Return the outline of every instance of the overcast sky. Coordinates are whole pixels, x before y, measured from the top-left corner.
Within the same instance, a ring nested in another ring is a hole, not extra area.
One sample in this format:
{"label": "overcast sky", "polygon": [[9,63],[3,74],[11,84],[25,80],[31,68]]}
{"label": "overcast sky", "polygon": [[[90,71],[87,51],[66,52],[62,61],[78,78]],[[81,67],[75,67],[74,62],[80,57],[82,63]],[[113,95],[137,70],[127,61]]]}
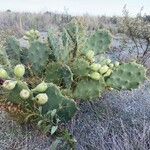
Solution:
{"label": "overcast sky", "polygon": [[150,0],[0,0],[0,11],[6,10],[9,9],[13,11],[20,11],[39,12],[51,11],[56,12],[63,12],[67,10],[68,13],[71,14],[75,15],[78,14],[85,14],[87,13],[91,15],[112,15],[110,16],[117,15],[122,15],[122,10],[124,5],[127,4],[127,9],[131,12],[129,13],[134,14],[138,13],[141,7],[144,6],[144,8],[143,12],[150,15]]}

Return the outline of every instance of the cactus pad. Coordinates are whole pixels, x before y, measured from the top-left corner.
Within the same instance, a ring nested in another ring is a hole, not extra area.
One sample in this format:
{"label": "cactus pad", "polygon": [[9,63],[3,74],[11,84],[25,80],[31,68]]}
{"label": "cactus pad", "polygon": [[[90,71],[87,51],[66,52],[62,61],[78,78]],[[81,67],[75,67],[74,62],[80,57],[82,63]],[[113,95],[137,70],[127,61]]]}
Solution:
{"label": "cactus pad", "polygon": [[46,90],[46,94],[47,94],[49,98],[47,103],[46,104],[42,106],[42,113],[44,114],[51,110],[58,109],[59,109],[60,120],[67,121],[72,118],[72,117],[75,113],[77,109],[76,104],[73,100],[66,97],[62,95],[60,89],[55,85],[51,83],[48,84],[48,89]]}
{"label": "cactus pad", "polygon": [[70,89],[71,87],[71,85],[73,81],[73,74],[69,66],[65,65],[62,65],[62,66],[59,70],[60,75],[63,81],[62,81],[65,88],[66,88]]}
{"label": "cactus pad", "polygon": [[126,90],[130,90],[136,88],[145,80],[146,76],[146,70],[142,65],[134,63],[134,62],[130,63],[125,63],[121,65],[114,71],[113,72],[110,77],[106,81],[108,86],[112,87],[119,90],[123,89]]}
{"label": "cactus pad", "polygon": [[75,76],[88,76],[89,72],[90,63],[86,60],[83,58],[78,58],[80,59],[76,59],[71,66],[72,71]]}
{"label": "cactus pad", "polygon": [[89,38],[88,43],[88,47],[89,49],[93,49],[95,53],[96,54],[103,53],[109,50],[109,49],[111,42],[112,38],[110,33],[108,32],[110,31],[104,30],[99,30],[97,31]]}
{"label": "cactus pad", "polygon": [[45,67],[47,63],[49,55],[47,54],[49,54],[49,50],[47,46],[44,44],[37,41],[30,44],[32,45],[30,46],[28,55],[29,65],[31,65],[31,68],[35,74],[42,74],[44,69],[45,69]]}
{"label": "cactus pad", "polygon": [[102,78],[98,81],[90,79],[85,79],[80,81],[77,86],[74,92],[74,96],[76,99],[89,100],[97,98],[101,96],[101,94],[105,88],[104,80]]}
{"label": "cactus pad", "polygon": [[19,42],[13,37],[12,37],[7,40],[6,51],[7,55],[9,59],[9,61],[10,61],[12,66],[16,65],[20,63],[20,51],[21,51]]}
{"label": "cactus pad", "polygon": [[46,81],[48,82],[52,82],[58,85],[61,85],[63,82],[63,86],[69,88],[70,88],[73,80],[73,74],[69,66],[66,66],[68,65],[52,62],[50,63],[49,63],[46,69]]}
{"label": "cactus pad", "polygon": [[73,59],[78,56],[80,50],[81,52],[84,49],[86,41],[86,33],[84,27],[82,23],[74,19],[64,28],[62,35],[62,40],[63,46],[66,52],[67,55],[68,53],[69,60]]}
{"label": "cactus pad", "polygon": [[14,104],[24,104],[25,101],[26,101],[28,100],[23,100],[20,96],[20,93],[22,89],[26,89],[29,90],[27,85],[24,83],[20,81],[18,81],[15,87],[12,91],[10,91],[7,101],[8,101]]}
{"label": "cactus pad", "polygon": [[61,64],[59,63],[52,62],[48,64],[46,68],[45,77],[47,82],[52,82],[58,85],[60,85],[61,81],[61,76],[59,72],[59,68],[61,68]]}

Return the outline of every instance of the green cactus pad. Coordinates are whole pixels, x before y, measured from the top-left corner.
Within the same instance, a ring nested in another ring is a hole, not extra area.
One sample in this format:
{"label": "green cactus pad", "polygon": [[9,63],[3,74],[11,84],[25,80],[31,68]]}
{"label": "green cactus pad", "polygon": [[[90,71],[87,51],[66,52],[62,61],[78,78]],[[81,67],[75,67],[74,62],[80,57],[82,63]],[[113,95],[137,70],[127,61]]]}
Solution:
{"label": "green cactus pad", "polygon": [[14,66],[18,64],[20,64],[20,51],[21,51],[19,42],[13,37],[9,38],[7,41],[6,48],[6,52],[10,62],[12,66]]}
{"label": "green cactus pad", "polygon": [[44,44],[37,41],[30,44],[32,45],[30,46],[28,55],[29,65],[31,65],[31,68],[35,74],[42,74],[44,69],[45,69],[45,67],[47,63],[49,55],[49,51],[48,47]]}
{"label": "green cactus pad", "polygon": [[58,111],[59,109],[59,113],[58,114],[60,118],[60,120],[65,121],[67,121],[71,119],[75,113],[77,109],[76,103],[71,99],[69,99],[69,98],[62,95],[60,89],[55,85],[51,83],[48,84],[48,89],[46,91],[46,95],[47,93],[49,100],[48,98],[48,102],[44,105],[42,107],[42,113],[44,114],[51,110],[57,109]]}
{"label": "green cactus pad", "polygon": [[7,64],[5,51],[0,49],[0,65],[6,65]]}
{"label": "green cactus pad", "polygon": [[101,79],[98,81],[97,81],[90,79],[84,79],[82,80],[78,83],[76,88],[74,92],[74,97],[77,99],[88,100],[95,99],[101,96],[101,94],[105,88],[104,80],[102,79]]}
{"label": "green cactus pad", "polygon": [[64,97],[63,95],[62,100],[62,108],[61,108],[59,112],[58,110],[58,115],[61,121],[66,122],[72,119],[72,118],[75,114],[78,109],[76,104],[73,99],[71,99],[67,97]]}
{"label": "green cactus pad", "polygon": [[63,46],[66,51],[66,54],[68,54],[69,60],[73,59],[77,56],[78,56],[80,50],[84,49],[86,41],[86,35],[84,27],[82,23],[75,19],[74,19],[68,24],[67,24],[63,31],[62,36],[62,40]]}
{"label": "green cactus pad", "polygon": [[99,30],[95,32],[89,39],[87,45],[88,43],[88,49],[90,49],[94,50],[95,54],[103,53],[109,50],[109,49],[112,39],[110,32],[106,30]]}
{"label": "green cactus pad", "polygon": [[61,59],[61,55],[60,44],[59,46],[60,42],[59,44],[58,40],[59,42],[58,37],[57,38],[53,30],[49,30],[48,33],[48,45],[50,49],[50,57],[52,61],[60,60]]}
{"label": "green cactus pad", "polygon": [[22,64],[27,65],[28,65],[29,59],[28,61],[28,56],[29,50],[30,49],[26,48],[23,47],[21,52],[20,53],[20,60]]}
{"label": "green cactus pad", "polygon": [[70,88],[73,80],[73,74],[69,66],[68,66],[64,64],[54,62],[50,62],[52,63],[49,63],[46,69],[45,76],[47,82],[52,82],[58,85],[64,84],[63,85],[64,87],[69,88]]}
{"label": "green cactus pad", "polygon": [[89,70],[90,66],[90,63],[86,60],[83,58],[78,58],[80,59],[76,59],[73,63],[72,65],[71,63],[71,68],[74,75],[77,76],[88,76],[90,69]]}
{"label": "green cactus pad", "polygon": [[73,98],[73,94],[71,89],[61,89],[61,93],[65,96],[70,97],[68,98]]}
{"label": "green cactus pad", "polygon": [[126,63],[122,64],[114,71],[113,72],[110,77],[106,80],[107,85],[115,89],[122,90],[120,89],[126,90],[130,90],[135,88],[139,88],[137,87],[142,83],[143,83],[146,78],[146,69],[141,65],[133,62],[131,63]]}
{"label": "green cactus pad", "polygon": [[48,64],[46,68],[45,77],[46,81],[48,82],[52,82],[58,85],[62,84],[61,83],[61,76],[59,70],[61,68],[61,64],[59,63],[52,62]]}
{"label": "green cactus pad", "polygon": [[63,81],[63,83],[65,87],[66,88],[70,89],[71,87],[71,85],[73,81],[73,74],[69,66],[65,65],[62,65],[62,66],[59,70],[60,75]]}
{"label": "green cactus pad", "polygon": [[[22,89],[25,89],[29,90],[28,85],[27,87],[26,83],[19,81],[18,81],[14,89],[10,91],[10,92],[8,96],[7,101],[15,104],[25,104],[25,102],[29,102],[29,100],[24,100],[20,97],[20,93]],[[32,102],[31,99],[30,102]],[[29,99],[31,98],[30,96]]]}

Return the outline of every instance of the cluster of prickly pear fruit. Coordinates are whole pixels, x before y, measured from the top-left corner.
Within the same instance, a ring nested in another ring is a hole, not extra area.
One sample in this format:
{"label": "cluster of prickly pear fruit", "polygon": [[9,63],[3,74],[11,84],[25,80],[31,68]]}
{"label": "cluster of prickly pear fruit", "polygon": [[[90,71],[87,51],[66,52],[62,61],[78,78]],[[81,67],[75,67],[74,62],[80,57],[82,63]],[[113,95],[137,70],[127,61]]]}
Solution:
{"label": "cluster of prickly pear fruit", "polygon": [[26,32],[24,36],[23,35],[23,39],[27,40],[32,41],[38,40],[40,36],[40,32],[37,30],[32,29],[32,30]]}
{"label": "cluster of prickly pear fruit", "polygon": [[90,69],[93,71],[91,75],[90,73],[90,76],[91,78],[99,80],[101,77],[108,77],[112,74],[113,70],[117,68],[119,66],[119,62],[116,61],[115,63],[112,63],[110,59],[105,59],[105,61],[103,61],[100,63],[95,63],[91,64]]}
{"label": "cluster of prickly pear fruit", "polygon": [[136,88],[143,82],[146,77],[146,69],[141,65],[134,63],[121,63],[104,58],[100,61],[96,60],[96,55],[104,53],[109,49],[112,40],[111,35],[107,30],[99,30],[90,36],[87,34],[83,25],[77,21],[74,20],[66,26],[59,35],[59,36],[51,31],[49,31],[47,41],[41,43],[38,39],[40,34],[36,31],[32,30],[25,34],[27,40],[30,42],[29,47],[21,47],[19,42],[13,38],[9,39],[6,48],[6,52],[10,65],[6,66],[1,65],[0,72],[0,76],[4,89],[9,91],[7,101],[20,105],[28,110],[37,112],[38,108],[42,108],[39,113],[43,115],[56,110],[59,120],[68,121],[75,113],[77,109],[75,101],[76,99],[87,100],[96,99],[101,96],[104,91],[109,88],[129,90]]}

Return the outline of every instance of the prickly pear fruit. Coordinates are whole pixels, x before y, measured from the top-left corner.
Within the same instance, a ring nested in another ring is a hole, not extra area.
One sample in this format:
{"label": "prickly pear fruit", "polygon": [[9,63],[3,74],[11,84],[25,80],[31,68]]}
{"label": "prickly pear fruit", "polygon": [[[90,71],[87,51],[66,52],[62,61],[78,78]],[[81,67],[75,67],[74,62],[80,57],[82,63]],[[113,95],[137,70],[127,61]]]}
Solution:
{"label": "prickly pear fruit", "polygon": [[117,61],[116,60],[114,64],[116,68],[117,67],[119,66],[119,62]]}
{"label": "prickly pear fruit", "polygon": [[90,69],[94,71],[98,71],[101,67],[101,65],[96,63],[92,64],[92,66],[91,64]]}
{"label": "prickly pear fruit", "polygon": [[107,65],[105,65],[103,66],[99,69],[100,74],[101,73],[102,74],[106,73],[109,68]]}
{"label": "prickly pear fruit", "polygon": [[19,64],[17,65],[16,65],[14,69],[14,73],[16,76],[17,77],[21,78],[21,76],[22,78],[25,73],[25,69],[24,65],[20,64]]}
{"label": "prickly pear fruit", "polygon": [[7,90],[11,90],[14,89],[17,83],[17,81],[7,80],[5,80],[2,86],[3,86],[3,88]]}
{"label": "prickly pear fruit", "polygon": [[109,66],[111,69],[114,67],[114,64],[110,63]]}
{"label": "prickly pear fruit", "polygon": [[41,33],[37,30],[35,30],[35,34],[38,35]]}
{"label": "prickly pear fruit", "polygon": [[0,78],[5,79],[9,78],[8,77],[8,75],[5,69],[1,68],[0,69]]}
{"label": "prickly pear fruit", "polygon": [[43,105],[48,101],[48,97],[46,93],[43,93],[39,94],[35,97],[36,99],[37,104],[42,105]]}
{"label": "prickly pear fruit", "polygon": [[95,80],[100,80],[101,76],[98,72],[94,72],[90,74],[90,77]]}
{"label": "prickly pear fruit", "polygon": [[94,51],[90,50],[86,53],[86,57],[90,60],[94,57]]}
{"label": "prickly pear fruit", "polygon": [[106,77],[110,76],[112,72],[112,70],[110,69],[106,70],[108,71],[102,76]]}
{"label": "prickly pear fruit", "polygon": [[22,91],[21,89],[20,96],[22,99],[28,99],[30,96],[30,92],[28,90],[24,89]]}
{"label": "prickly pear fruit", "polygon": [[107,65],[111,63],[111,60],[109,59],[107,59],[105,60]]}
{"label": "prickly pear fruit", "polygon": [[47,89],[48,88],[47,83],[45,83],[44,81],[42,82],[33,89],[31,90],[34,92],[45,92]]}
{"label": "prickly pear fruit", "polygon": [[28,36],[30,36],[30,32],[28,30],[25,34]]}
{"label": "prickly pear fruit", "polygon": [[32,28],[29,32],[30,34],[34,34],[34,30]]}
{"label": "prickly pear fruit", "polygon": [[94,63],[95,62],[95,58],[94,57],[90,59],[89,58],[90,63]]}
{"label": "prickly pear fruit", "polygon": [[25,40],[29,40],[30,39],[26,36],[23,36],[24,41]]}

